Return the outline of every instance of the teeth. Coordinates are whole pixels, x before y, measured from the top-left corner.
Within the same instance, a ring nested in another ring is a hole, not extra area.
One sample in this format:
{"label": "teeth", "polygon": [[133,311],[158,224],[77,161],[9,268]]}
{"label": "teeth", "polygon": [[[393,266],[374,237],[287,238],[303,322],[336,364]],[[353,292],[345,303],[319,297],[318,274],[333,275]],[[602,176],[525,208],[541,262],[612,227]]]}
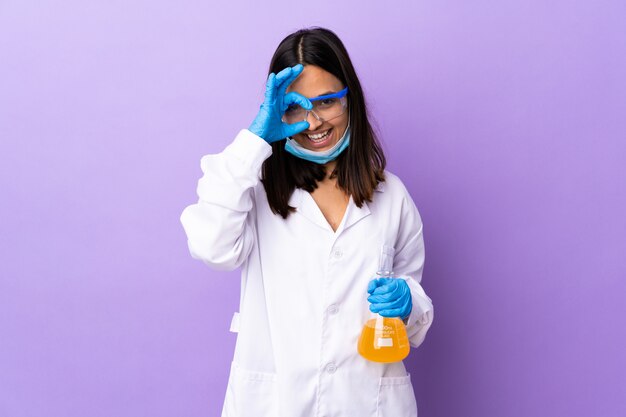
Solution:
{"label": "teeth", "polygon": [[323,138],[327,136],[330,130],[327,131],[321,134],[313,135],[307,135],[310,139],[314,140],[318,140]]}

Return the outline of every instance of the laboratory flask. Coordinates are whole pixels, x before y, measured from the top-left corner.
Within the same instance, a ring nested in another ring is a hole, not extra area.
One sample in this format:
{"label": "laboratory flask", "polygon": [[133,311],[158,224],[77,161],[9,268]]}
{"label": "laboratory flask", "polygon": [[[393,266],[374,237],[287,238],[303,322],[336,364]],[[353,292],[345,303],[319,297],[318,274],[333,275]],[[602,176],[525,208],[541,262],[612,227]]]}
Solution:
{"label": "laboratory flask", "polygon": [[[384,317],[376,313],[371,313],[369,318],[364,326],[358,342],[358,350],[359,354],[370,361],[386,363],[397,362],[407,357],[410,351],[410,347],[404,322],[398,317]],[[385,245],[381,249],[379,265],[379,269],[376,274],[378,278],[393,277],[393,260],[395,252],[395,248]]]}

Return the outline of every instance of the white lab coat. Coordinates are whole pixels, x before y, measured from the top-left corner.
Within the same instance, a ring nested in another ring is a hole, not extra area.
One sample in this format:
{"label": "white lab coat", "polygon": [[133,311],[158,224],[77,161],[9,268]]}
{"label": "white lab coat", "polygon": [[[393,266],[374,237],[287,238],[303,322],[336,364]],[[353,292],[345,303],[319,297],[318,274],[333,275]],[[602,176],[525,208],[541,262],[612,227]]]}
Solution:
{"label": "white lab coat", "polygon": [[231,330],[238,332],[222,417],[414,417],[418,413],[410,377],[402,362],[384,364],[367,361],[357,353],[357,342],[363,325],[370,316],[367,287],[377,270],[380,248],[384,243],[395,247],[394,272],[409,283],[413,304],[407,327],[411,347],[420,346],[433,319],[433,305],[420,284],[424,261],[424,249],[421,218],[406,188],[395,175],[386,172],[386,182],[379,184],[372,201],[358,208],[351,197],[340,227],[334,232],[309,193],[297,188],[291,196],[290,205],[298,210],[285,219],[271,212],[260,177],[261,164],[273,151],[264,140],[244,128],[222,153],[204,156],[201,161],[203,175],[198,184],[199,203],[186,207],[181,216],[191,255],[216,269],[231,270],[242,266],[240,311],[234,315]]}

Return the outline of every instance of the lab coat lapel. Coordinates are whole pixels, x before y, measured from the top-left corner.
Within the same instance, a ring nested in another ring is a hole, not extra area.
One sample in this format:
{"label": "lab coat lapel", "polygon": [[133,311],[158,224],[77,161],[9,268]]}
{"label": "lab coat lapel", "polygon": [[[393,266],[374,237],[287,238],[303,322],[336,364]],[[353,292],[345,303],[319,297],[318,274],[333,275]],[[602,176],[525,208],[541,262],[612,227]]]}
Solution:
{"label": "lab coat lapel", "polygon": [[[337,230],[337,235],[338,235],[371,214],[368,204],[364,200],[362,207],[359,208],[354,202],[352,196],[350,197],[349,203],[345,214],[341,224]],[[380,182],[374,192],[380,192],[380,193],[384,192],[385,182]]]}
{"label": "lab coat lapel", "polygon": [[315,201],[311,195],[304,190],[296,188],[293,193],[289,203],[291,206],[296,208],[297,212],[316,225],[330,232],[338,235],[364,218],[370,215],[370,209],[365,201],[361,208],[357,207],[351,195],[350,199],[342,220],[336,232],[334,232]]}
{"label": "lab coat lapel", "polygon": [[[360,209],[354,202],[352,196],[350,197],[349,203],[341,225],[337,230],[337,236],[341,233],[357,223],[371,214],[368,204],[364,201],[362,206]],[[385,186],[385,182],[380,182],[375,190],[375,192],[381,193],[384,192]]]}
{"label": "lab coat lapel", "polygon": [[289,202],[291,206],[296,208],[297,212],[316,225],[333,233],[332,229],[324,217],[321,211],[310,194],[306,191],[298,188],[296,188],[293,193]]}
{"label": "lab coat lapel", "polygon": [[369,207],[365,201],[360,209],[354,202],[352,196],[350,196],[349,202],[345,213],[342,222],[337,230],[338,235],[364,218],[370,215],[370,211]]}

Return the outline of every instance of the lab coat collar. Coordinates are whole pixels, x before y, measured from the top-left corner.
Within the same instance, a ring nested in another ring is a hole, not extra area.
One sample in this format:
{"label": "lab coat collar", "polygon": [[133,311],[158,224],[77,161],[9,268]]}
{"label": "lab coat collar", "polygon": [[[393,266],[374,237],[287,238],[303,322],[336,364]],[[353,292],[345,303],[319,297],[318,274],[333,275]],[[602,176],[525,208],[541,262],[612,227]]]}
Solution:
{"label": "lab coat collar", "polygon": [[297,187],[293,193],[289,202],[289,205],[295,208],[298,214],[303,216],[308,220],[320,227],[333,233],[332,229],[324,217],[321,211],[310,194],[306,191]]}
{"label": "lab coat collar", "polygon": [[364,218],[370,215],[370,209],[365,201],[360,209],[354,202],[351,195],[346,210],[340,224],[336,231],[333,231],[330,225],[324,216],[319,207],[311,195],[307,191],[296,188],[289,201],[289,205],[295,208],[297,212],[318,226],[337,236]]}

